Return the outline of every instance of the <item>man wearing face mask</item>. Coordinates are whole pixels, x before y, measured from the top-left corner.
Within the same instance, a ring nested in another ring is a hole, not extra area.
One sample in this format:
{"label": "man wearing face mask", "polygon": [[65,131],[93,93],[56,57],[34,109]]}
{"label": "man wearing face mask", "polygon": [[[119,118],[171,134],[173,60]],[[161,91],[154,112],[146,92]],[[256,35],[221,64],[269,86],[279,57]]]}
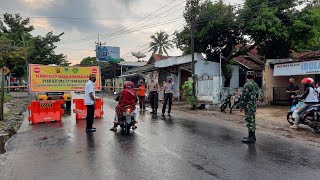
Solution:
{"label": "man wearing face mask", "polygon": [[142,79],[141,81],[140,79],[138,87],[138,93],[137,91],[138,95],[139,103],[140,107],[141,108],[139,109],[144,111],[146,109],[145,102],[145,98],[146,90],[145,85]]}
{"label": "man wearing face mask", "polygon": [[86,132],[94,132],[97,130],[91,125],[93,125],[94,117],[95,101],[95,97],[94,82],[96,82],[96,75],[94,74],[90,74],[89,79],[86,84],[85,89],[84,102],[87,107],[87,116],[86,120],[87,120]]}
{"label": "man wearing face mask", "polygon": [[162,116],[164,116],[166,108],[166,106],[169,100],[168,115],[170,116],[171,111],[172,101],[174,90],[174,82],[173,84],[172,79],[169,75],[169,77],[167,77],[167,81],[164,83],[163,88],[164,97],[163,102],[164,100],[162,111]]}
{"label": "man wearing face mask", "polygon": [[158,97],[159,85],[158,83],[154,81],[154,77],[152,75],[151,77],[151,82],[148,83],[148,90],[150,99],[150,103],[152,111],[151,114],[157,114],[158,104]]}

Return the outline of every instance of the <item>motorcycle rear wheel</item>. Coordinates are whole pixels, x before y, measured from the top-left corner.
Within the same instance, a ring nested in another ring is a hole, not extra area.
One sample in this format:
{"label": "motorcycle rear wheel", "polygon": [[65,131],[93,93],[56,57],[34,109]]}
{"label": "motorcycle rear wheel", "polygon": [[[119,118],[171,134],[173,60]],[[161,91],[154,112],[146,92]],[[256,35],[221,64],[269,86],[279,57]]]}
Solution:
{"label": "motorcycle rear wheel", "polygon": [[131,124],[129,124],[125,122],[123,125],[123,133],[127,135],[130,133]]}
{"label": "motorcycle rear wheel", "polygon": [[239,107],[240,103],[241,102],[235,102],[232,106],[230,110],[230,114],[232,114],[233,109],[237,108],[236,109],[238,108],[239,110],[240,106]]}
{"label": "motorcycle rear wheel", "polygon": [[228,103],[226,102],[224,102],[221,106],[220,108],[221,112],[224,112],[227,107]]}
{"label": "motorcycle rear wheel", "polygon": [[292,112],[288,112],[287,116],[287,120],[290,125],[293,125],[294,123],[294,118],[292,116],[293,113]]}
{"label": "motorcycle rear wheel", "polygon": [[320,127],[318,125],[317,127],[313,127],[314,131],[318,134],[320,134]]}

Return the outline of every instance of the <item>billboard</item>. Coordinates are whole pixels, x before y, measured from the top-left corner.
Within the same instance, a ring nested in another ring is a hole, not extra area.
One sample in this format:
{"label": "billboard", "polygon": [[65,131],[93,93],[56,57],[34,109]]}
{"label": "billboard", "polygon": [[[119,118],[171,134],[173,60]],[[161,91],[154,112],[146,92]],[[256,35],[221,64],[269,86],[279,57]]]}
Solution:
{"label": "billboard", "polygon": [[103,62],[112,62],[119,63],[120,61],[120,49],[119,47],[101,46],[96,46],[96,56],[98,61]]}
{"label": "billboard", "polygon": [[30,71],[29,72],[30,92],[46,92],[69,91],[85,91],[85,85],[89,78],[89,74],[96,74],[95,90],[101,91],[101,75],[99,66],[81,67],[67,67],[51,66],[31,64],[29,66]]}

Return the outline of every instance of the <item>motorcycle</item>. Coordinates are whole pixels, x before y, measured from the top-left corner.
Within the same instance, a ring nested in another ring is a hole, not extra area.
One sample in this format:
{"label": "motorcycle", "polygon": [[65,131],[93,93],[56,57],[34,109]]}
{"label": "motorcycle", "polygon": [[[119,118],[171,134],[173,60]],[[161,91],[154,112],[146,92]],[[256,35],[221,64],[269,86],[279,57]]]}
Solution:
{"label": "motorcycle", "polygon": [[240,109],[240,105],[241,95],[239,96],[234,96],[233,104],[232,105],[230,109],[230,114],[232,114],[232,111],[235,109]]}
{"label": "motorcycle", "polygon": [[221,105],[220,108],[221,112],[225,112],[225,109],[229,106],[230,109],[231,107],[231,99],[232,95],[230,94],[228,94],[228,95],[224,101]]}
{"label": "motorcycle", "polygon": [[[313,105],[307,108],[303,113],[300,118],[300,120],[299,124],[302,124],[307,125],[312,128],[313,128],[316,133],[320,133],[320,104],[316,104],[318,105]],[[291,106],[289,111],[288,112],[287,116],[287,120],[289,123],[289,124],[293,125],[294,121],[294,118],[292,117],[293,111],[297,109],[302,106],[303,102],[298,100],[298,97],[295,97],[294,101],[293,106]]]}
{"label": "motorcycle", "polygon": [[232,114],[232,111],[235,109],[240,109],[240,102],[241,96],[235,95],[233,95],[229,94],[226,98],[222,104],[220,108],[221,112],[225,112],[225,110],[228,106],[230,109],[230,114]]}
{"label": "motorcycle", "polygon": [[135,115],[133,109],[131,106],[127,106],[125,107],[124,108],[123,115],[119,122],[119,124],[123,131],[124,132],[129,135],[130,129],[135,123],[135,117],[134,119]]}
{"label": "motorcycle", "polygon": [[[129,106],[125,106],[123,110],[123,114],[122,118],[119,119],[119,124],[125,134],[129,134],[130,130],[131,127],[136,123],[135,119],[135,115],[136,113],[132,106],[128,105]],[[115,100],[118,101],[119,101],[119,95],[116,91],[114,94],[115,96]]]}

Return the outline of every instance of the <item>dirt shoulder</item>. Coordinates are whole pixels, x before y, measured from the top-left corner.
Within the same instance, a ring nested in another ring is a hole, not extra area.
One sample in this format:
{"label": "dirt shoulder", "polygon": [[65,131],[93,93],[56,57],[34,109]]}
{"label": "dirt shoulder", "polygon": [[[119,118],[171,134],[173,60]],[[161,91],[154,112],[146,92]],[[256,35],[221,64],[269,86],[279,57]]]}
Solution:
{"label": "dirt shoulder", "polygon": [[[288,107],[284,106],[267,106],[265,107],[258,107],[256,115],[257,131],[260,133],[264,133],[268,134],[286,138],[291,140],[293,139],[303,143],[306,143],[310,145],[320,147],[320,134],[316,134],[312,129],[304,125],[299,125],[299,130],[294,130],[289,127],[291,125],[287,122],[286,118]],[[174,114],[174,111],[178,111],[181,113],[189,113],[194,115],[198,117],[205,117],[210,120],[220,120],[226,121],[232,124],[235,128],[240,127],[245,127],[244,114],[237,110],[230,114],[228,110],[225,110],[229,113],[224,113],[217,110],[191,110],[190,106],[183,102],[176,102],[172,108]]]}
{"label": "dirt shoulder", "polygon": [[13,134],[19,129],[21,124],[23,120],[23,114],[26,110],[27,106],[28,106],[31,99],[31,96],[24,92],[14,92],[9,94],[11,96],[9,101],[5,103],[4,108],[4,121],[0,121],[0,134],[7,134],[11,135]]}

